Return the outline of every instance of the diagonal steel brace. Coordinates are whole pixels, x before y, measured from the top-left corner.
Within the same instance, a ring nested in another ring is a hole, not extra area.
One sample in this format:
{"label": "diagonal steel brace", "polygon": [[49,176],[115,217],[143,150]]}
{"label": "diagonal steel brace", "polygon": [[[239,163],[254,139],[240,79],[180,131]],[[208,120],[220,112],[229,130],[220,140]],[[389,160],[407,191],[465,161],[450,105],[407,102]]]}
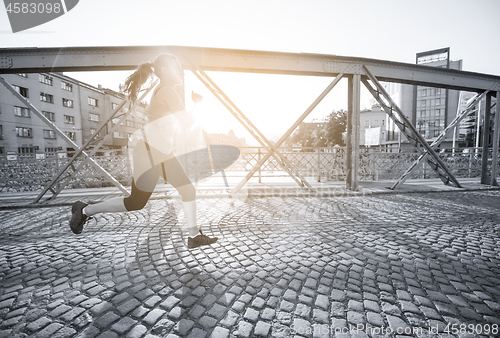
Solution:
{"label": "diagonal steel brace", "polygon": [[[87,155],[82,151],[91,143],[110,121],[117,117],[116,114],[128,101],[124,99],[113,112],[109,118],[101,124],[101,125],[91,137],[82,145],[71,159],[59,172],[39,195],[34,203],[38,202],[49,189],[53,194],[49,199],[55,198],[75,175],[100,148],[105,141],[107,137],[111,135],[136,108],[147,95],[156,85],[159,82],[156,80],[150,87],[146,89],[139,99],[132,105],[128,111],[120,115],[120,119],[97,144],[93,146],[93,148]],[[73,170],[71,174],[65,177],[63,182],[61,183],[56,191],[52,190],[52,187],[56,182],[70,166]],[[84,159],[75,169],[73,163],[82,152],[85,156]],[[128,195],[128,191],[124,192]]]}
{"label": "diagonal steel brace", "polygon": [[[247,130],[268,152],[269,156],[267,158],[272,155],[283,169],[302,187],[312,188],[306,180],[302,178],[291,162],[277,150],[278,146],[272,144],[251,122],[242,112],[222,91],[201,68],[191,63],[193,74],[210,90],[229,111]],[[246,179],[236,187],[232,192],[232,194],[236,194],[249,179]]]}
{"label": "diagonal steel brace", "polygon": [[[34,106],[25,98],[21,95],[7,82],[0,76],[0,82],[16,97],[27,107],[62,138],[64,140],[71,145],[76,149],[81,148],[63,132],[53,123],[49,120]],[[99,171],[111,182],[119,189],[124,192],[128,191],[115,179],[104,169],[96,162],[92,159],[90,159],[90,164],[92,165]],[[82,152],[83,154],[87,155],[86,153]]]}
{"label": "diagonal steel brace", "polygon": [[[381,106],[384,110],[391,118],[401,131],[407,138],[411,145],[413,145],[420,154],[424,153],[424,149],[421,148],[426,147],[424,143],[420,142],[419,137],[420,135],[415,132],[413,133],[412,131],[408,132],[409,127],[411,124],[404,116],[398,115],[396,110],[391,106],[387,106],[380,96],[380,92],[372,88],[366,79],[363,79],[362,81],[370,92]],[[440,171],[441,168],[434,162],[429,158],[426,159],[431,168],[436,171],[439,177],[445,184],[449,184],[450,180],[450,176],[443,170],[443,172]]]}
{"label": "diagonal steel brace", "polygon": [[[339,74],[320,95],[288,130],[283,135],[275,144],[274,147],[279,147],[284,142],[312,111],[343,77],[343,74]],[[274,149],[271,149],[264,155],[250,171],[246,176],[242,182],[241,182],[235,187],[234,192],[237,192],[261,167],[270,156],[271,156]]]}
{"label": "diagonal steel brace", "polygon": [[[392,99],[379,82],[372,74],[364,64],[363,69],[366,75],[372,82],[375,86],[376,90],[363,78],[363,82],[367,88],[388,114],[394,121],[401,131],[416,148],[420,153],[427,152],[430,156],[427,160],[432,169],[436,171],[443,183],[447,184],[451,183],[460,189],[461,185],[444,163],[434,151],[428,143],[423,137],[415,128]],[[391,107],[386,106],[385,102],[381,99],[380,94],[386,99],[390,106]]]}
{"label": "diagonal steel brace", "polygon": [[[474,109],[477,103],[481,101],[484,96],[489,92],[487,90],[481,94],[477,94],[475,97],[461,113],[457,115],[453,121],[447,126],[433,142],[430,146],[433,149],[437,148],[445,138],[447,133],[453,128]],[[419,164],[426,160],[429,154],[428,152],[423,152],[418,158],[407,170],[399,179],[390,189],[394,190],[399,186],[404,183],[411,174],[417,168]]]}

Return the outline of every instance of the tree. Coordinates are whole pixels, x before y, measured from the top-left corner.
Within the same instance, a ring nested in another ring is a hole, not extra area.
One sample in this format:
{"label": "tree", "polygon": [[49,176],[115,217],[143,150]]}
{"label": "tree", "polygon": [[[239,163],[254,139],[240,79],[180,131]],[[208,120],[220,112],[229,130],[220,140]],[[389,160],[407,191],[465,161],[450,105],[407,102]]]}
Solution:
{"label": "tree", "polygon": [[308,123],[301,123],[292,135],[291,138],[291,143],[300,145],[302,147],[313,147],[315,142],[316,137],[316,133],[315,129],[317,129],[314,124]]}
{"label": "tree", "polygon": [[325,146],[333,146],[337,145],[341,146],[345,146],[345,143],[342,137],[342,133],[346,132],[347,122],[347,111],[341,110],[336,111],[334,110],[328,115],[326,119],[327,121],[323,129],[323,137],[325,141]]}
{"label": "tree", "polygon": [[329,147],[337,145],[345,146],[345,143],[342,138],[342,133],[345,132],[347,123],[347,113],[344,109],[337,111],[332,111],[327,117],[325,122],[317,122],[301,123],[297,130],[292,134],[290,142],[287,143],[290,145],[297,144],[303,147]]}

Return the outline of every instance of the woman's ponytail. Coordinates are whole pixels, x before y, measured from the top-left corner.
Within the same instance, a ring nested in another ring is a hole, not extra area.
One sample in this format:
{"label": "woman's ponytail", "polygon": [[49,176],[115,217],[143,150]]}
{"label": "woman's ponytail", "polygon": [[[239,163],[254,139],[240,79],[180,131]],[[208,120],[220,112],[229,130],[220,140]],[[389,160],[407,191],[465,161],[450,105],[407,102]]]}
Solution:
{"label": "woman's ponytail", "polygon": [[132,103],[137,100],[137,96],[141,87],[148,81],[154,72],[153,65],[150,61],[142,64],[137,68],[135,72],[130,75],[125,81],[123,85],[120,89],[127,94]]}

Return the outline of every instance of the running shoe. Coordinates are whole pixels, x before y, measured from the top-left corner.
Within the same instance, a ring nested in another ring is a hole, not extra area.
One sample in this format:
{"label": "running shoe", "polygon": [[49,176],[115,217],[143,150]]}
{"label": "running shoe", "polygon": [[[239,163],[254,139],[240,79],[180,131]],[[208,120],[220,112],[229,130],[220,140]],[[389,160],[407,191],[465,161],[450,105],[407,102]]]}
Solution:
{"label": "running shoe", "polygon": [[84,203],[80,201],[78,201],[73,204],[72,209],[72,217],[69,224],[72,231],[76,234],[80,234],[83,230],[83,226],[91,217],[88,216],[83,214],[83,208],[85,208],[88,204]]}
{"label": "running shoe", "polygon": [[195,238],[188,237],[188,248],[190,248],[190,249],[205,245],[210,245],[216,242],[219,239],[216,237],[211,238],[203,234],[201,230],[200,229],[200,234],[194,237]]}

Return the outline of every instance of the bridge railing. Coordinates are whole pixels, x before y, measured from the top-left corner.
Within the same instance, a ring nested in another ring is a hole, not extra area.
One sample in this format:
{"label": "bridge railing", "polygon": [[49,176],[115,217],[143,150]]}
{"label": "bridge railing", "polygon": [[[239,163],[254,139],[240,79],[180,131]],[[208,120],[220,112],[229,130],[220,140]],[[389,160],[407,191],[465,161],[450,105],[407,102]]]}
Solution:
{"label": "bridge railing", "polygon": [[[49,153],[28,155],[0,155],[0,192],[11,192],[34,191],[42,190],[51,180],[65,164],[69,162],[75,152],[66,152],[61,151]],[[121,183],[129,186],[132,174],[130,161],[127,151],[117,150],[101,150],[93,157],[99,165],[104,168]],[[110,182],[106,181],[104,177],[92,166],[87,164],[70,180],[66,188],[92,188],[113,186]],[[73,162],[74,167],[78,167],[83,159],[80,157]]]}
{"label": "bridge railing", "polygon": [[[316,177],[320,180],[346,180],[345,163],[346,151],[345,147],[330,147],[326,148],[314,147],[304,148],[280,148],[280,152],[287,157],[302,174],[311,177]],[[361,180],[389,180],[399,178],[418,157],[418,153],[410,151],[399,152],[393,149],[361,148],[360,153],[360,170],[359,174]],[[439,153],[440,157],[457,177],[462,178],[480,177],[481,173],[482,153],[482,148],[474,148],[460,149],[444,149]],[[265,152],[262,148],[241,148],[242,153],[239,160],[229,169],[247,171],[256,163]],[[438,178],[437,174],[424,162],[414,172],[411,178]],[[265,173],[265,177],[272,177],[271,173],[279,174],[280,168],[274,159],[270,158],[261,168],[260,172]],[[488,164],[491,165],[491,152],[490,150]]]}
{"label": "bridge railing", "polygon": [[[0,155],[0,192],[38,191],[42,189],[71,157],[72,152],[59,152],[33,156],[9,155]],[[283,148],[279,150],[302,174],[310,179],[325,181],[332,180],[342,181],[346,179],[345,165],[346,151],[344,147],[314,148]],[[359,175],[361,180],[396,180],[419,156],[414,152],[393,152],[381,149],[365,148],[360,150],[360,170]],[[478,148],[467,149],[445,149],[438,154],[457,178],[468,178],[481,177],[482,149]],[[131,158],[128,150],[101,150],[93,158],[125,187],[131,184],[132,173]],[[240,147],[241,155],[232,165],[225,169],[226,176],[243,177],[266,153],[265,149],[257,147]],[[95,188],[112,186],[91,165],[85,165],[65,188]],[[205,156],[193,155],[187,157],[186,171],[189,177],[196,181],[211,176],[209,158]],[[287,177],[274,158],[270,157],[254,176],[253,181],[271,182],[279,177]],[[423,162],[410,178],[437,178],[435,172]],[[489,151],[488,166],[492,164],[491,151]],[[73,165],[78,166],[82,159],[77,159]]]}

